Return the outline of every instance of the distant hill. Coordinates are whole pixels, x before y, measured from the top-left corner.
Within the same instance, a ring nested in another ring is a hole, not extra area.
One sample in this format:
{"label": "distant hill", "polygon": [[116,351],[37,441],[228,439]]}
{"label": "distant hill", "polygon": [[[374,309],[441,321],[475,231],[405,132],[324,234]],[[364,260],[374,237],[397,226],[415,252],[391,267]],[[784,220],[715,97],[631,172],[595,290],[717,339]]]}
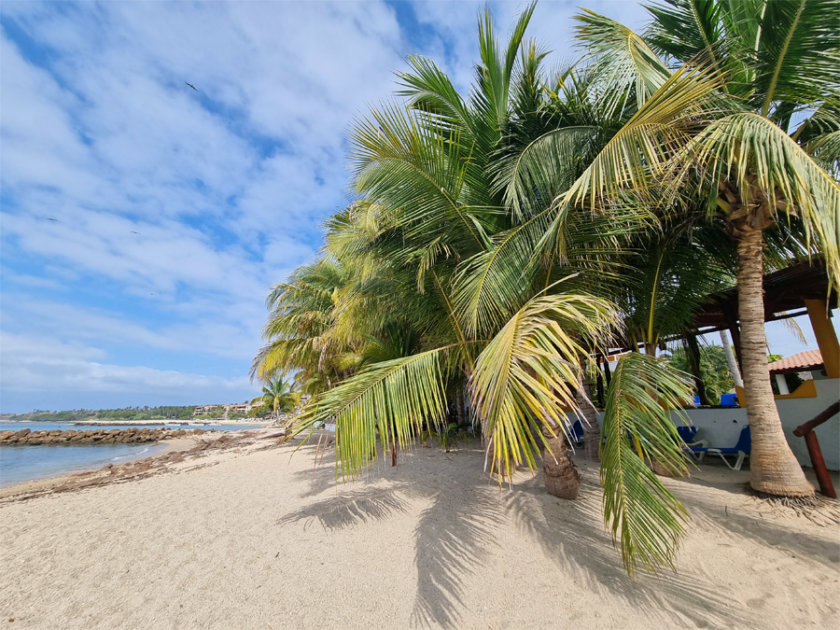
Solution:
{"label": "distant hill", "polygon": [[91,410],[86,409],[55,411],[42,411],[38,410],[20,414],[0,414],[0,421],[9,422],[25,421],[30,422],[66,422],[86,420],[129,421],[160,420],[187,420],[192,418],[195,406],[185,406],[131,407],[126,408]]}

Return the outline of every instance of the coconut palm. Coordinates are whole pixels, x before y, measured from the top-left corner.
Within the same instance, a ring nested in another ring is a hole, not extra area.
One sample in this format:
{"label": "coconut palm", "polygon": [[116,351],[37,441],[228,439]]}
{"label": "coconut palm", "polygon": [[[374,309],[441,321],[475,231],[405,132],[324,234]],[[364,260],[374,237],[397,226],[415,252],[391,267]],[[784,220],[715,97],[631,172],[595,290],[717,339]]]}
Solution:
{"label": "coconut palm", "polygon": [[286,381],[284,377],[281,376],[267,381],[262,390],[262,394],[254,398],[250,404],[260,406],[270,410],[274,416],[275,420],[279,420],[279,413],[290,411],[300,402],[300,396],[294,391],[290,382]]}
{"label": "coconut palm", "polygon": [[[586,192],[594,206],[623,189],[671,191],[662,198],[725,230],[736,244],[742,366],[752,438],[751,485],[756,491],[783,496],[809,496],[814,493],[786,442],[773,398],[765,356],[766,343],[762,291],[767,230],[801,229],[806,250],[823,255],[834,287],[840,286],[840,189],[836,177],[840,92],[836,75],[840,62],[840,32],[833,21],[834,3],[817,0],[792,0],[728,2],[713,0],[672,0],[649,7],[654,19],[645,40],[614,21],[589,13],[581,14],[578,34],[603,72],[635,82],[634,95],[641,104],[633,125],[615,138],[615,154],[597,185]],[[685,64],[674,73],[665,62]],[[655,52],[667,55],[661,62]]]}

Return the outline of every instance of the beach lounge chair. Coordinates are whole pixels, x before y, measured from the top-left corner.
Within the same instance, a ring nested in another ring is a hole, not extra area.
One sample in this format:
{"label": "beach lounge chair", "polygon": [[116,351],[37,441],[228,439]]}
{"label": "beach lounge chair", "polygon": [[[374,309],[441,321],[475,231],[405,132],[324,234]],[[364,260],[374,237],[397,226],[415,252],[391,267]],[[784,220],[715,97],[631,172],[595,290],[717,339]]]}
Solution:
{"label": "beach lounge chair", "polygon": [[[726,465],[731,469],[736,471],[740,470],[745,459],[750,454],[751,448],[751,438],[749,426],[745,426],[741,431],[738,440],[734,446],[729,448],[723,447],[690,446],[691,450],[696,455],[699,463],[706,453],[720,456]],[[734,464],[729,462],[727,457],[731,455],[735,458]]]}
{"label": "beach lounge chair", "polygon": [[709,443],[704,440],[695,440],[698,430],[697,426],[691,425],[682,425],[677,427],[677,431],[683,443],[685,448],[690,449],[694,447],[706,447]]}

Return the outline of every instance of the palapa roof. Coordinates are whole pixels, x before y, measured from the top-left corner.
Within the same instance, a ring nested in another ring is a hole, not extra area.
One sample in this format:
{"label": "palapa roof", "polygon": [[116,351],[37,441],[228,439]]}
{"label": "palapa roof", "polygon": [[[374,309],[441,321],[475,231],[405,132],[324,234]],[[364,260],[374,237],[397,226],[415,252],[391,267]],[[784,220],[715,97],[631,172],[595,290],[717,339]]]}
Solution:
{"label": "palapa roof", "polygon": [[821,354],[819,350],[807,350],[781,359],[770,364],[769,369],[771,373],[783,373],[805,371],[809,371],[823,367],[823,362]]}

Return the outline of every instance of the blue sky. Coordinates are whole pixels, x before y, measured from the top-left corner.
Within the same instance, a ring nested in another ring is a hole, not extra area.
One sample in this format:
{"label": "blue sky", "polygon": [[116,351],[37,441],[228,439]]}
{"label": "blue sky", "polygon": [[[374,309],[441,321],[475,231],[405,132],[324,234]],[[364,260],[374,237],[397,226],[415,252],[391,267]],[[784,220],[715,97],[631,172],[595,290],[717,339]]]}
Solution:
{"label": "blue sky", "polygon": [[[0,234],[0,411],[86,407],[233,402],[251,398],[259,388],[248,380],[250,361],[260,346],[266,293],[296,266],[310,260],[320,246],[320,221],[352,200],[347,163],[347,132],[353,120],[392,95],[394,72],[403,69],[406,54],[430,55],[466,90],[476,55],[476,18],[484,2],[205,2],[14,3],[0,4]],[[575,57],[571,19],[580,4],[637,28],[646,20],[642,8],[632,1],[544,2],[537,8],[530,34],[553,53],[549,65]],[[490,3],[500,31],[506,34],[522,4]],[[773,351],[788,354],[806,348],[785,334],[775,335]]]}

